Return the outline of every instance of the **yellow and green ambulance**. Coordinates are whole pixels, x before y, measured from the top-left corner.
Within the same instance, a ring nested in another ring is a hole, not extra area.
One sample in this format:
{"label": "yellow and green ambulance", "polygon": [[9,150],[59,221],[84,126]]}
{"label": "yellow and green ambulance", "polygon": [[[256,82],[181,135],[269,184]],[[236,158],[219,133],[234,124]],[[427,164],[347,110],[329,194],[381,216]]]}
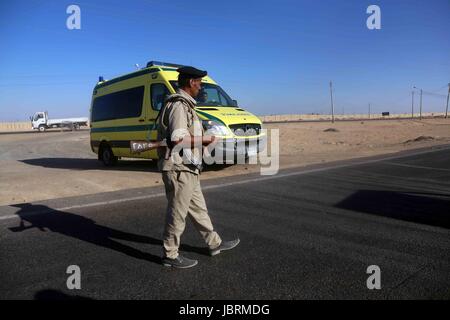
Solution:
{"label": "yellow and green ambulance", "polygon": [[[98,154],[98,159],[108,166],[115,164],[121,157],[158,159],[156,149],[140,153],[131,153],[130,146],[130,140],[156,140],[157,134],[156,120],[163,105],[166,96],[176,92],[177,88],[178,69],[182,65],[152,61],[143,69],[115,78],[105,81],[101,76],[93,91],[92,100],[90,110],[90,142],[92,151]],[[259,118],[247,111],[237,106],[237,102],[231,98],[211,77],[207,76],[202,79],[202,89],[197,99],[197,106],[195,110],[202,121],[205,130],[221,138],[223,142],[214,148],[216,152],[228,152],[250,156],[254,155],[265,148],[266,136],[262,130],[262,123]],[[251,142],[256,142],[257,148],[249,147],[256,144]]]}

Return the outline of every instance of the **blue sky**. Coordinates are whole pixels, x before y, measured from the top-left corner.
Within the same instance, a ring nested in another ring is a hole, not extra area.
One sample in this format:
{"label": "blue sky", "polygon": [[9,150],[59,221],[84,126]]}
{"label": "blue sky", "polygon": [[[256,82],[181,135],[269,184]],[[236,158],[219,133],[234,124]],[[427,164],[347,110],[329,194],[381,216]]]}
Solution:
{"label": "blue sky", "polygon": [[[107,79],[135,70],[134,63],[144,66],[148,60],[157,60],[192,65],[207,71],[244,108],[258,115],[297,113],[329,113],[329,81],[333,79],[336,113],[366,113],[369,101],[373,112],[411,112],[411,88],[414,84],[435,95],[424,94],[424,111],[444,111],[446,99],[446,86],[450,79],[450,0],[408,0],[368,1],[363,0],[231,1],[117,1],[61,1],[27,0],[29,1],[0,1],[0,121],[25,120],[36,111],[48,110],[51,117],[76,116],[88,116],[92,89],[101,74]],[[366,28],[367,8],[371,3],[381,7],[381,30],[370,30]],[[81,30],[66,29],[67,8],[72,3],[81,7]]]}

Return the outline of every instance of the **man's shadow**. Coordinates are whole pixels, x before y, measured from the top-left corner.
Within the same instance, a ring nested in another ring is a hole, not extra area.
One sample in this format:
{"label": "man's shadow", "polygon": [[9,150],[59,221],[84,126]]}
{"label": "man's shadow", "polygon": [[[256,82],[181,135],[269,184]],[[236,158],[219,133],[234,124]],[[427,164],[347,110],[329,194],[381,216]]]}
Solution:
{"label": "man's shadow", "polygon": [[90,301],[95,300],[91,298],[78,295],[70,295],[60,291],[52,289],[45,289],[47,290],[42,290],[37,292],[34,296],[34,300],[71,300]]}
{"label": "man's shadow", "polygon": [[[8,228],[14,232],[22,232],[28,229],[36,228],[44,232],[54,232],[109,249],[125,254],[134,258],[148,261],[160,264],[162,257],[147,253],[116,241],[114,239],[154,245],[162,247],[163,242],[161,240],[146,236],[122,231],[97,224],[94,220],[78,215],[72,213],[55,210],[43,205],[33,205],[28,203],[26,204],[15,204],[14,207],[21,208],[16,214],[21,218],[20,225],[17,227]],[[188,245],[181,245],[179,250],[207,255],[207,248],[196,247]]]}

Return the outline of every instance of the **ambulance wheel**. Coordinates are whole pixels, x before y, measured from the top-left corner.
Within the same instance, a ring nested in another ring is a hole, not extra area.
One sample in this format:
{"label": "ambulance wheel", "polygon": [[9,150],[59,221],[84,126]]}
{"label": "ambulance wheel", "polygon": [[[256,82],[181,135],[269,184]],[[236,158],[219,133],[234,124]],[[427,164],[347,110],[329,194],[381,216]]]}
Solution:
{"label": "ambulance wheel", "polygon": [[112,166],[116,164],[118,160],[118,157],[114,155],[112,149],[106,144],[102,146],[100,150],[100,159],[106,167],[107,166]]}

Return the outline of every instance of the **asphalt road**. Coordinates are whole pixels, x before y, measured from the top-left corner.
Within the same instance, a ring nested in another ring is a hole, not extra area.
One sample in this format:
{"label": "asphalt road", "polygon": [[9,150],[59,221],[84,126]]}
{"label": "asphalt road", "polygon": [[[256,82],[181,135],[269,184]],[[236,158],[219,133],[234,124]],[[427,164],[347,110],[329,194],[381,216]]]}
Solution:
{"label": "asphalt road", "polygon": [[[224,239],[240,236],[241,243],[235,250],[212,257],[208,256],[200,237],[189,221],[182,239],[182,253],[200,261],[197,267],[186,270],[174,270],[160,265],[161,233],[166,201],[161,187],[129,190],[5,207],[0,207],[0,299],[83,298],[100,299],[371,299],[450,298],[450,145],[401,155],[349,161],[282,171],[276,176],[249,175],[208,181],[203,183],[205,197],[215,226]],[[75,264],[81,268],[81,290],[68,290],[66,268]],[[381,268],[381,290],[368,290],[366,268],[375,264]]]}

